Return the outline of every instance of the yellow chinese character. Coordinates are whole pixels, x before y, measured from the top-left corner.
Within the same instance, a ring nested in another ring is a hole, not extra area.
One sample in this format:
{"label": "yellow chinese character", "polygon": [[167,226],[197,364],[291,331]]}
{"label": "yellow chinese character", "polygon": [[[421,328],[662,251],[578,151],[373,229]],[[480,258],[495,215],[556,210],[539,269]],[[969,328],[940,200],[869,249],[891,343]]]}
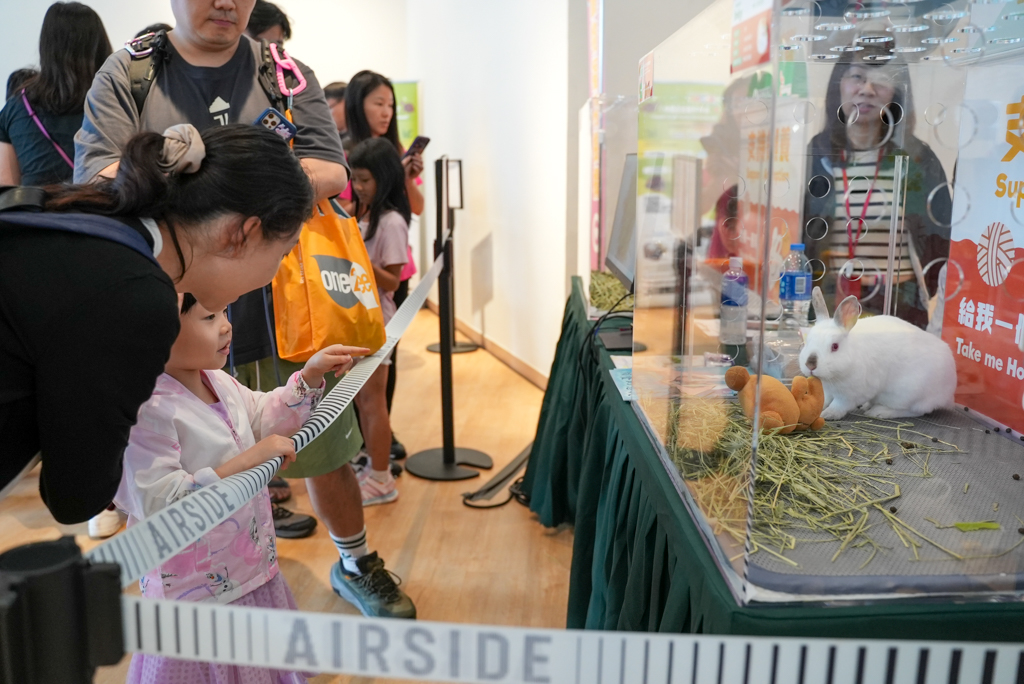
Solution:
{"label": "yellow chinese character", "polygon": [[789,162],[789,155],[791,139],[791,132],[788,126],[777,130],[776,141],[776,158],[778,162]]}
{"label": "yellow chinese character", "polygon": [[1007,121],[1007,128],[1006,141],[1011,146],[1004,156],[1001,161],[1008,162],[1015,158],[1018,152],[1024,151],[1024,138],[1021,134],[1024,129],[1024,97],[1022,97],[1020,102],[1009,103],[1006,107],[1006,111],[1007,115],[1015,115]]}

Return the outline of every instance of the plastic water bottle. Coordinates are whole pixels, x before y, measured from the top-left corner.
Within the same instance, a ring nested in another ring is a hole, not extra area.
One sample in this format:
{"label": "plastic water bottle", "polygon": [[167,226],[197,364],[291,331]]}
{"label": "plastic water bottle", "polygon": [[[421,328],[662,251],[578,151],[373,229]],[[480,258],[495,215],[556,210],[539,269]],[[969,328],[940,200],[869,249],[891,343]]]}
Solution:
{"label": "plastic water bottle", "polygon": [[729,257],[729,268],[723,276],[721,292],[721,298],[720,343],[727,345],[746,345],[746,327],[748,296],[748,278],[743,269],[743,260],[739,257]]}
{"label": "plastic water bottle", "polygon": [[809,261],[804,252],[805,248],[802,243],[791,244],[791,250],[784,262],[780,286],[780,297],[782,308],[782,320],[781,327],[789,329],[797,329],[808,326],[808,316],[811,298],[812,280],[812,273]]}

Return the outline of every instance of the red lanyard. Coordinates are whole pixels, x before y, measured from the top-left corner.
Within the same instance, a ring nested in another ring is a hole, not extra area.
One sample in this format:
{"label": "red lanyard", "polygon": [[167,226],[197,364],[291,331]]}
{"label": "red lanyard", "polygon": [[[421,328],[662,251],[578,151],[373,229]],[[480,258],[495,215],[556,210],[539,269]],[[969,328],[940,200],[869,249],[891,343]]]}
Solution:
{"label": "red lanyard", "polygon": [[844,199],[848,222],[846,228],[848,239],[848,251],[850,260],[855,257],[855,251],[863,232],[864,221],[875,185],[878,179],[881,164],[883,157],[883,148],[880,146],[874,177],[868,191],[857,226],[856,236],[855,237],[851,226],[853,218],[851,215],[849,182],[847,177],[846,158],[845,150],[841,151],[843,163],[842,172],[844,183]]}

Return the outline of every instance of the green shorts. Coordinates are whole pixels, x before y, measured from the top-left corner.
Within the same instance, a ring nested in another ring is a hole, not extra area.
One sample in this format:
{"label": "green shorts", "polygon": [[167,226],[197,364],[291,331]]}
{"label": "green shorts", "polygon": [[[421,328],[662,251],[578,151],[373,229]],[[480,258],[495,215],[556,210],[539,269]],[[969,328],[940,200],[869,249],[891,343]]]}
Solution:
{"label": "green shorts", "polygon": [[[282,477],[294,479],[318,476],[334,471],[351,461],[358,453],[363,444],[363,440],[355,413],[354,405],[350,404],[334,423],[298,454],[296,462],[279,473]],[[235,377],[240,383],[253,390],[268,391],[278,386],[272,357],[267,357],[259,361],[235,367]],[[294,373],[302,369],[304,364],[277,359],[282,383]],[[340,380],[327,373],[325,396]]]}

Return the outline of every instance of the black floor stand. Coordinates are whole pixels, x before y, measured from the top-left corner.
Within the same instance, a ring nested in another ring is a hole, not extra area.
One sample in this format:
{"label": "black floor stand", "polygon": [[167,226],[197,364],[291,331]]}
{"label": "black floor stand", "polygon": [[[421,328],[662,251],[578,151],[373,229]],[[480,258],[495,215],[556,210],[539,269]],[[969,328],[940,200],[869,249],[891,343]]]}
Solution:
{"label": "black floor stand", "polygon": [[435,255],[444,254],[444,265],[438,280],[439,294],[439,325],[441,342],[436,346],[441,358],[441,380],[443,447],[430,449],[409,456],[405,463],[406,470],[415,476],[430,480],[447,481],[464,480],[479,476],[480,472],[466,467],[489,469],[494,466],[490,456],[478,450],[455,447],[453,408],[452,354],[457,352],[454,337],[454,309],[452,272],[453,252],[451,231],[446,229],[454,224],[454,210],[447,206],[447,158],[442,158],[436,162],[438,205],[438,236],[435,245]]}
{"label": "black floor stand", "polygon": [[[457,341],[452,345],[451,353],[456,354],[472,352],[478,350],[479,346],[471,342]],[[428,345],[427,350],[434,353],[441,353],[441,342]]]}
{"label": "black floor stand", "polygon": [[420,478],[441,481],[454,481],[474,478],[480,475],[479,471],[461,466],[468,465],[477,468],[489,469],[493,467],[493,461],[489,456],[477,450],[465,448],[454,448],[454,462],[446,461],[443,447],[426,450],[412,456],[405,466],[408,472]]}

